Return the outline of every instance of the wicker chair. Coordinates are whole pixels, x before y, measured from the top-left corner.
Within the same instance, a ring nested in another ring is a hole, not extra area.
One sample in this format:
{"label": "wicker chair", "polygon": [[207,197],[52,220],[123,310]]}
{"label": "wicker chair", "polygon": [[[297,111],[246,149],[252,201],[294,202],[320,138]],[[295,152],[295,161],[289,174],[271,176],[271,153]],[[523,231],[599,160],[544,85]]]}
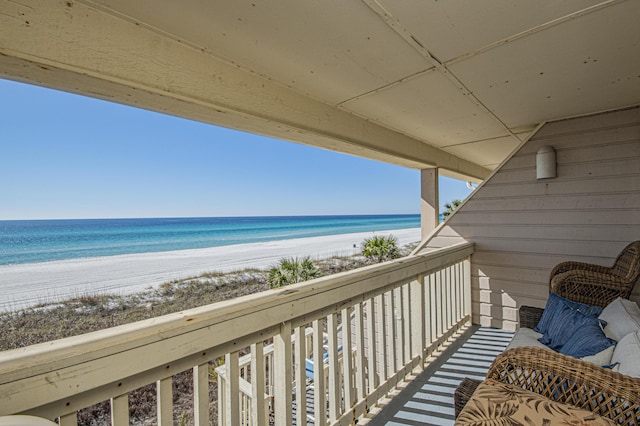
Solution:
{"label": "wicker chair", "polygon": [[625,247],[618,256],[614,264],[610,267],[580,262],[562,262],[553,268],[550,275],[550,291],[579,302],[595,305],[605,306],[611,301],[619,296],[628,299],[636,282],[640,276],[640,241],[634,241]]}
{"label": "wicker chair", "polygon": [[[634,286],[640,274],[640,241],[635,241],[626,246],[620,253],[611,268],[598,265],[579,262],[562,262],[554,267],[550,275],[550,291],[568,299],[594,306],[604,307],[618,297],[629,299]],[[534,328],[540,320],[544,309],[530,306],[522,306],[519,310],[520,327]]]}

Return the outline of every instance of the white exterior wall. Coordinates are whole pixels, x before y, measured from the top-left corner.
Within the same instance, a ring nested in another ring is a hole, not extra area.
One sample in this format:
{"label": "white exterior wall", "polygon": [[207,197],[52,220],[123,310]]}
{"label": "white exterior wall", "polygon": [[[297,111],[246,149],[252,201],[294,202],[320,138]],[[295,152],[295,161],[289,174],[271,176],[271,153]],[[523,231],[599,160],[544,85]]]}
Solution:
{"label": "white exterior wall", "polygon": [[[551,268],[563,260],[578,260],[610,266],[619,252],[629,242],[640,239],[640,107],[550,123],[543,127],[506,162],[491,178],[486,181],[430,240],[425,250],[449,245],[463,239],[475,243],[475,253],[472,257],[472,287],[473,323],[513,330],[517,324],[517,310],[520,305],[544,306],[548,293],[548,279]],[[553,146],[557,154],[557,178],[536,181],[536,152],[543,145]],[[640,302],[640,285],[636,285],[632,297]]]}

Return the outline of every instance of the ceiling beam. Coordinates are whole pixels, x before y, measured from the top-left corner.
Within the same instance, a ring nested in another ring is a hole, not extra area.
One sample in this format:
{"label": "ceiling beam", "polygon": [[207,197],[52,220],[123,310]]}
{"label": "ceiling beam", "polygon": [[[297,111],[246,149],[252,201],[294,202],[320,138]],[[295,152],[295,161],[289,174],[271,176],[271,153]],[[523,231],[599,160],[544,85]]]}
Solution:
{"label": "ceiling beam", "polygon": [[211,52],[122,16],[79,1],[25,0],[20,3],[0,2],[0,76],[161,112],[203,122],[314,146],[418,169],[438,167],[454,174],[483,179],[490,173],[486,168],[454,156],[432,146],[296,92],[215,57]]}

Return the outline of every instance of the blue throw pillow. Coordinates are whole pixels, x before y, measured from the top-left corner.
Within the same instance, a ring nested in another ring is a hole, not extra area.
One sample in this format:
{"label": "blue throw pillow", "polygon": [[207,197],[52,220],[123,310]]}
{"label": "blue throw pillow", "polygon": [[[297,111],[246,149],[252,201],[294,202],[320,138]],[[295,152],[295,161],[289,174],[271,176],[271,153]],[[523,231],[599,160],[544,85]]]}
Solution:
{"label": "blue throw pillow", "polygon": [[595,321],[599,325],[601,321],[596,318],[573,309],[567,305],[562,305],[556,312],[551,323],[542,337],[537,340],[554,350],[559,351],[579,329],[587,326]]}
{"label": "blue throw pillow", "polygon": [[573,333],[563,346],[559,350],[560,353],[578,358],[594,355],[616,344],[615,340],[606,337],[603,330],[603,321],[596,318],[588,317],[588,320],[583,321],[581,326],[576,330]]}
{"label": "blue throw pillow", "polygon": [[597,306],[592,306],[573,301],[562,297],[555,293],[550,293],[542,316],[534,330],[535,331],[546,335],[550,325],[556,322],[556,315],[560,312],[564,311],[567,307],[573,310],[579,311],[586,315],[596,317],[602,312],[602,308]]}

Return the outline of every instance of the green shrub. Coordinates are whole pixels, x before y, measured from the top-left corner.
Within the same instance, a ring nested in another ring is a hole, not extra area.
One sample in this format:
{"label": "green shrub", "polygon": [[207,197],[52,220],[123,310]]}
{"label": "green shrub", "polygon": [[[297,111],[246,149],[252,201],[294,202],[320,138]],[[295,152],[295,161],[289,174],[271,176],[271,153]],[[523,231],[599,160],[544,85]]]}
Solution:
{"label": "green shrub", "polygon": [[278,265],[272,267],[269,271],[268,278],[268,282],[271,288],[277,288],[292,284],[309,280],[322,276],[320,272],[308,256],[302,259],[294,258],[285,258],[281,259]]}
{"label": "green shrub", "polygon": [[369,261],[376,262],[381,262],[397,258],[401,256],[397,243],[397,238],[392,235],[387,236],[375,236],[365,239],[361,244],[361,254],[366,257]]}
{"label": "green shrub", "polygon": [[445,219],[451,215],[454,211],[456,209],[462,204],[462,200],[459,199],[455,199],[450,202],[444,205],[445,209],[445,210],[442,214]]}

